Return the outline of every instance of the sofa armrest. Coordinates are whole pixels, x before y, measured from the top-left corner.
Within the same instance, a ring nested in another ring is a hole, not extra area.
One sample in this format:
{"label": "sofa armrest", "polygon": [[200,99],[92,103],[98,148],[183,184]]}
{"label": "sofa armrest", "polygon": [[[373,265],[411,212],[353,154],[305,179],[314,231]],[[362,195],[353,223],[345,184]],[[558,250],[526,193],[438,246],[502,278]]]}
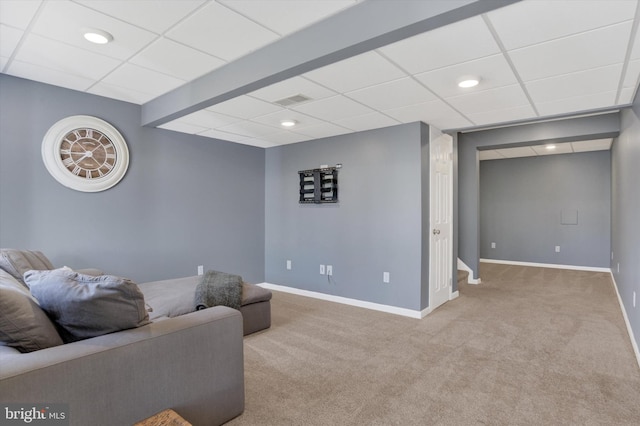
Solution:
{"label": "sofa armrest", "polygon": [[0,401],[22,403],[68,403],[70,425],[99,425],[132,424],[167,408],[172,408],[192,424],[221,424],[242,413],[244,406],[243,332],[242,316],[238,311],[224,307],[216,307],[152,323],[145,326],[25,354],[12,351],[0,351]]}

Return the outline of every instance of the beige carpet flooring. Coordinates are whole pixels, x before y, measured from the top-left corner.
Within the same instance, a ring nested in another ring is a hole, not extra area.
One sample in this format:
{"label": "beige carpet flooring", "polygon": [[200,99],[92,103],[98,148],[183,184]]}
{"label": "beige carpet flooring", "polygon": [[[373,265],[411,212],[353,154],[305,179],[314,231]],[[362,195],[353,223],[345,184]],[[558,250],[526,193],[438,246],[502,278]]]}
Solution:
{"label": "beige carpet flooring", "polygon": [[236,425],[640,425],[640,373],[609,274],[516,266],[481,264],[482,285],[459,284],[460,297],[444,305],[423,319],[418,320],[274,291],[271,329],[245,338],[245,369],[246,405],[244,414],[227,424]]}

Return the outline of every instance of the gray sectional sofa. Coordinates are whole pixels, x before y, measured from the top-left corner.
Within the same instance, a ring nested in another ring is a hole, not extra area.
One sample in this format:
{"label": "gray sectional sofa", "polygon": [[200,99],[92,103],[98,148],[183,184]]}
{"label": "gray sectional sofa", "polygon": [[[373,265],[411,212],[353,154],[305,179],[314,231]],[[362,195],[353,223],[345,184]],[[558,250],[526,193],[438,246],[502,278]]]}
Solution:
{"label": "gray sectional sofa", "polygon": [[[20,404],[25,410],[36,404],[65,404],[70,425],[119,425],[132,424],[170,407],[194,425],[219,425],[241,414],[244,409],[243,335],[270,327],[270,291],[243,284],[243,304],[240,311],[222,306],[195,311],[179,304],[189,299],[185,292],[197,283],[197,277],[140,284],[139,289],[146,299],[135,327],[71,342],[57,342],[57,335],[38,342],[7,343],[7,334],[14,332],[10,311],[19,304],[18,314],[46,323],[52,313],[42,316],[38,302],[18,278],[26,269],[47,270],[54,268],[42,253],[2,249],[0,253],[0,311],[0,325],[3,341],[0,345],[0,404]],[[75,279],[94,280],[86,275],[73,272],[56,272]],[[48,333],[62,328],[56,322],[56,328],[46,324],[35,332]],[[95,280],[111,283],[105,276],[97,276]],[[177,300],[177,305],[167,302],[172,298]]]}

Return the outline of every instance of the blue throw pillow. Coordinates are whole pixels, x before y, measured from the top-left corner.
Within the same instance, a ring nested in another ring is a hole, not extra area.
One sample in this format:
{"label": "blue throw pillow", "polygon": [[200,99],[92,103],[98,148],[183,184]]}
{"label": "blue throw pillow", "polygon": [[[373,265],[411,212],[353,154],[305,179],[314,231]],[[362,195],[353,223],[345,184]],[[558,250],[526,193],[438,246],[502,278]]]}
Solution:
{"label": "blue throw pillow", "polygon": [[62,268],[49,271],[29,271],[24,274],[24,280],[42,308],[56,324],[64,341],[69,342],[80,340],[126,329],[138,327],[150,322],[145,306],[144,297],[136,284],[130,280],[112,275],[93,276],[81,274],[67,268]]}

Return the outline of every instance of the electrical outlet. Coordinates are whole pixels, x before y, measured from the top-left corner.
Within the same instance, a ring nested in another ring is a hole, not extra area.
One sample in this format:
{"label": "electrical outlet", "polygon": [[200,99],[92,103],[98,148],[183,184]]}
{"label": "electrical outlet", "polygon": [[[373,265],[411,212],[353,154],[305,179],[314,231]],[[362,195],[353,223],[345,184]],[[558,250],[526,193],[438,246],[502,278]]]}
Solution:
{"label": "electrical outlet", "polygon": [[560,246],[555,246],[555,252],[558,253],[560,252]]}
{"label": "electrical outlet", "polygon": [[491,248],[494,249],[496,248],[496,244],[495,242],[491,242]]}
{"label": "electrical outlet", "polygon": [[291,260],[287,260],[286,263],[286,268],[287,270],[291,270],[292,268],[292,264]]}
{"label": "electrical outlet", "polygon": [[383,282],[386,283],[390,283],[390,276],[389,272],[383,272]]}
{"label": "electrical outlet", "polygon": [[320,273],[321,275],[325,275],[325,266],[326,265],[322,264],[320,266]]}
{"label": "electrical outlet", "polygon": [[197,267],[198,275],[203,275],[204,273],[204,269],[203,265],[200,265]]}
{"label": "electrical outlet", "polygon": [[332,265],[327,265],[326,268],[326,273],[328,276],[332,276]]}

